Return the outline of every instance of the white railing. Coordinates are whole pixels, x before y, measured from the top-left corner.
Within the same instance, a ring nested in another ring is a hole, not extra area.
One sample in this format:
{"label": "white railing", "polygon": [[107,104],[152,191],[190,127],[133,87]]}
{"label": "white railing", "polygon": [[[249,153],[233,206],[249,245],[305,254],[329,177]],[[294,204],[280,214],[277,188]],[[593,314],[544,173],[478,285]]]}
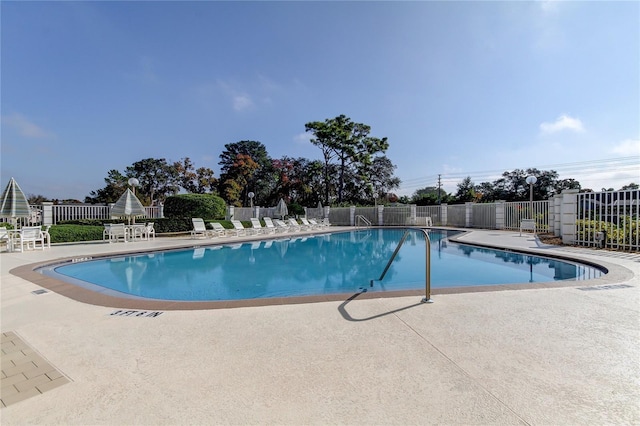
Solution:
{"label": "white railing", "polygon": [[[305,208],[308,217],[322,219],[326,217],[332,225],[355,226],[357,216],[361,216],[373,225],[404,226],[423,222],[419,218],[430,218],[434,226],[446,226],[468,228],[519,230],[522,220],[535,219],[537,232],[552,232],[557,236],[561,236],[565,243],[622,250],[640,250],[640,190],[633,190],[592,193],[580,193],[576,190],[568,190],[553,197],[552,201],[516,202],[502,202],[481,204],[471,203],[454,205],[420,206],[402,205],[398,206]],[[110,220],[110,206],[82,205],[56,205],[45,203],[31,206],[32,213],[29,218],[17,218],[18,226],[53,224],[71,220],[91,219]],[[253,217],[274,217],[275,207],[229,208],[235,219],[248,220]],[[163,218],[162,206],[146,207],[147,218]],[[12,219],[2,218],[0,222],[12,223]]]}
{"label": "white railing", "polygon": [[508,202],[504,203],[504,228],[511,230],[519,230],[521,221],[524,219],[534,219],[536,223],[537,232],[547,232],[550,230],[549,225],[549,201],[533,201],[533,211],[531,211],[531,206],[530,202]]}
{"label": "white railing", "polygon": [[617,191],[593,193],[578,193],[577,198],[576,243],[587,246],[598,247],[604,247],[619,250],[640,250],[640,190],[626,190],[624,191]]}
{"label": "white railing", "polygon": [[88,219],[111,219],[109,206],[83,205],[52,205],[53,219],[53,225],[64,221],[68,221]]}

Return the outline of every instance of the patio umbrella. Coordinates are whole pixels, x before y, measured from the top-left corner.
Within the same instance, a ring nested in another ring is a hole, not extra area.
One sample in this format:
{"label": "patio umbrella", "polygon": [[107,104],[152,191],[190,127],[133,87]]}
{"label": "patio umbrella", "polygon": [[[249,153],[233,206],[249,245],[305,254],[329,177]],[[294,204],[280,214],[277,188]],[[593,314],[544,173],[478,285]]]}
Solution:
{"label": "patio umbrella", "polygon": [[282,198],[281,198],[278,203],[275,210],[274,214],[281,217],[281,219],[285,219],[283,218],[288,215],[288,209],[286,204]]}
{"label": "patio umbrella", "polygon": [[131,224],[131,220],[136,217],[145,216],[146,214],[144,207],[139,200],[131,190],[127,188],[111,209],[110,215],[115,218],[120,217],[128,218],[129,224]]}
{"label": "patio umbrella", "polygon": [[30,217],[31,211],[29,204],[25,195],[13,177],[12,177],[7,186],[2,194],[1,199],[0,217],[7,218],[11,218],[14,226],[15,227],[17,223],[17,218]]}

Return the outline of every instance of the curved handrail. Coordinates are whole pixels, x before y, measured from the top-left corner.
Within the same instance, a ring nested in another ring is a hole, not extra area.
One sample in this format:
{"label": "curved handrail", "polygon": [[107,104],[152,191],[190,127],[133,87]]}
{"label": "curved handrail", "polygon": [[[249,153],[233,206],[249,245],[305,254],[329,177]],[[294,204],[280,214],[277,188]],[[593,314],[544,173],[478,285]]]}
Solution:
{"label": "curved handrail", "polygon": [[421,228],[407,228],[387,264],[378,281],[382,280],[386,274],[396,256],[411,230],[420,231],[424,232],[426,245],[425,272],[425,298],[422,299],[422,303],[434,303],[430,297],[431,290],[430,269],[431,263],[430,254],[431,244],[428,232],[428,230]]}
{"label": "curved handrail", "polygon": [[355,219],[356,227],[360,226],[359,225],[359,222],[364,222],[365,225],[369,227],[373,226],[372,225],[371,221],[370,221],[362,215],[357,215]]}

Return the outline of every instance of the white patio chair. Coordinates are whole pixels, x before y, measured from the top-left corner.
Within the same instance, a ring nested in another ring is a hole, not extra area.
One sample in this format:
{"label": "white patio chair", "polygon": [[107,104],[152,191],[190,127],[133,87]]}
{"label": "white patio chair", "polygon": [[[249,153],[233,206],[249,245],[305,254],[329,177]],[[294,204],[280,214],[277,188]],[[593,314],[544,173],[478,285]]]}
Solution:
{"label": "white patio chair", "polygon": [[27,227],[22,227],[19,233],[16,234],[16,238],[19,240],[20,250],[24,252],[25,246],[26,243],[27,250],[31,247],[35,250],[39,241],[40,245],[40,249],[44,250],[44,236],[40,226],[29,226]]}
{"label": "white patio chair", "polygon": [[144,236],[146,240],[153,239],[155,240],[155,234],[154,223],[152,222],[148,222],[150,223],[146,223],[144,231]]}
{"label": "white patio chair", "polygon": [[111,224],[104,224],[103,237],[103,241],[107,240],[109,237],[109,231]]}
{"label": "white patio chair", "polygon": [[5,246],[7,247],[7,251],[12,251],[13,247],[12,246],[12,240],[6,227],[0,227],[0,246]]}
{"label": "white patio chair", "polygon": [[108,230],[108,235],[109,243],[113,242],[113,241],[117,242],[118,240],[122,239],[123,242],[128,242],[128,231],[126,228],[125,224],[122,223],[118,224],[113,224],[109,225]]}
{"label": "white patio chair", "polygon": [[49,231],[51,227],[51,225],[46,225],[44,230],[42,230],[43,235],[47,248],[50,248],[51,246],[51,237],[49,233]]}
{"label": "white patio chair", "polygon": [[137,238],[138,239],[142,240],[147,238],[145,238],[146,232],[146,225],[142,224],[135,224],[127,226],[127,227],[130,233],[129,235],[134,242]]}

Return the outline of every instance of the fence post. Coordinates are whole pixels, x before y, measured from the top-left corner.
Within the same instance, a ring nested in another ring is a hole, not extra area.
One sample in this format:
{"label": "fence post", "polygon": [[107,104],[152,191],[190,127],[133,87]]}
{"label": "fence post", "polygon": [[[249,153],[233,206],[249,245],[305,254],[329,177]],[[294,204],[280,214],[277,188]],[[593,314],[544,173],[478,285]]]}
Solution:
{"label": "fence post", "polygon": [[447,226],[448,220],[447,215],[448,207],[447,203],[444,203],[440,205],[440,210],[441,226]]}
{"label": "fence post", "polygon": [[350,226],[355,226],[355,213],[356,207],[354,206],[350,206]]}
{"label": "fence post", "polygon": [[561,232],[563,244],[573,244],[576,239],[577,202],[577,195],[580,191],[577,189],[567,189],[562,192],[562,202],[560,211],[561,213]]}
{"label": "fence post", "polygon": [[378,205],[378,210],[377,215],[378,221],[378,225],[381,226],[384,224],[384,205]]}
{"label": "fence post", "polygon": [[413,205],[410,205],[410,213],[409,224],[412,225],[416,225],[417,221],[417,207],[415,204],[411,204]]}
{"label": "fence post", "polygon": [[330,206],[325,206],[323,209],[323,219],[329,218],[330,208]]}
{"label": "fence post", "polygon": [[230,206],[227,206],[226,218],[224,219],[228,220],[232,220],[234,217],[234,206],[232,205],[228,205]]}
{"label": "fence post", "polygon": [[465,202],[465,227],[467,228],[472,227],[473,223],[473,202]]}
{"label": "fence post", "polygon": [[[260,218],[260,206],[255,206],[254,216],[252,217],[256,218]],[[305,215],[306,213],[306,207],[305,209]]]}
{"label": "fence post", "polygon": [[555,194],[553,198],[553,206],[554,204],[553,213],[553,232],[556,237],[562,236],[561,229],[561,208],[563,195],[559,194]]}
{"label": "fence post", "polygon": [[505,229],[505,200],[497,200],[495,203],[496,207],[495,214],[495,223],[496,229]]}
{"label": "fence post", "polygon": [[53,202],[42,202],[42,225],[43,225],[47,226],[55,224],[53,222]]}

